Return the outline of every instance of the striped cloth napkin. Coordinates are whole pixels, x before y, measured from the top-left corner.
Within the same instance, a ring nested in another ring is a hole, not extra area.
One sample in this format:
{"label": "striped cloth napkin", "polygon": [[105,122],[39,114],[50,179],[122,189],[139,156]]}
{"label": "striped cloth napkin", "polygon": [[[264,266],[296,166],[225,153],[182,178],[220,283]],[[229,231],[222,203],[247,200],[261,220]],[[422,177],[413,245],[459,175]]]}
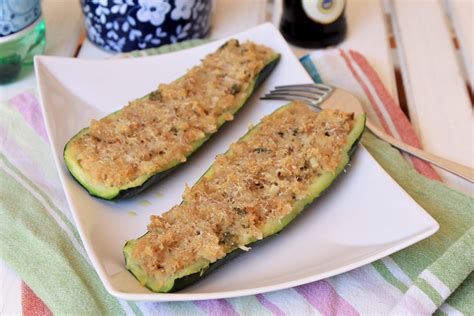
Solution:
{"label": "striped cloth napkin", "polygon": [[[474,315],[474,199],[443,185],[439,176],[431,166],[415,158],[405,159],[398,151],[368,132],[364,133],[363,144],[391,176],[426,210],[439,222],[441,228],[435,235],[395,254],[357,269],[331,278],[285,290],[244,297],[204,301],[156,303],[122,301],[108,294],[84,254],[84,250],[70,214],[53,161],[36,93],[33,88],[8,100],[0,101],[0,257],[19,274],[26,284],[22,286],[24,315],[76,314],[199,315],[288,315],[429,314]],[[412,145],[420,146],[420,142],[409,122],[385,88],[377,74],[362,55],[353,51],[330,50],[304,57],[301,61],[315,81],[332,84],[352,92],[362,100],[369,116],[389,133]],[[202,42],[196,41],[128,55],[154,54],[185,48]]]}

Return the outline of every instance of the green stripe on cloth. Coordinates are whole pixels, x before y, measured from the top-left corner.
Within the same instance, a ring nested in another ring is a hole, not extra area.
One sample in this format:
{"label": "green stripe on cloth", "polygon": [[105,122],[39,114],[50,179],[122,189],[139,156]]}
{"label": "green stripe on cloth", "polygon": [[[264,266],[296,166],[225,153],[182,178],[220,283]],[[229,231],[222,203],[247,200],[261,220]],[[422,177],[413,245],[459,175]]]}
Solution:
{"label": "green stripe on cloth", "polygon": [[269,316],[274,315],[258,301],[255,295],[250,296],[240,297],[227,299],[229,303],[233,306],[234,310],[241,315],[250,315]]}
{"label": "green stripe on cloth", "polygon": [[437,307],[441,306],[444,301],[444,300],[435,288],[434,288],[426,281],[420,278],[418,278],[415,283],[415,287],[416,286],[426,294],[433,302]]}
{"label": "green stripe on cloth", "polygon": [[470,273],[474,270],[474,229],[473,227],[460,238],[435,262],[428,268],[435,275],[447,286],[453,291],[464,279],[468,277]]}
{"label": "green stripe on cloth", "polygon": [[474,315],[474,272],[471,272],[467,279],[466,279],[446,301],[450,305],[466,315]]}
{"label": "green stripe on cloth", "polygon": [[0,239],[2,243],[0,250],[0,257],[20,274],[22,278],[42,299],[46,303],[53,313],[63,313],[75,314],[79,312],[83,313],[98,314],[96,313],[119,315],[124,313],[118,301],[107,293],[94,271],[84,258],[75,250],[69,238],[51,217],[41,203],[27,190],[16,181],[5,169],[0,168]]}
{"label": "green stripe on cloth", "polygon": [[59,210],[54,204],[49,197],[24,175],[17,169],[12,165],[4,155],[0,153],[0,159],[7,167],[10,170],[19,178],[23,181],[28,184],[28,186],[32,188],[32,190],[44,199],[45,203],[49,206],[67,227],[72,233],[76,239],[82,246],[82,242],[78,232],[75,227],[64,214],[64,213]]}
{"label": "green stripe on cloth", "polygon": [[406,292],[408,288],[405,284],[397,279],[389,270],[381,260],[380,260],[378,261],[377,261],[372,264],[379,274],[388,282],[397,288],[402,292]]}
{"label": "green stripe on cloth", "polygon": [[[140,316],[144,315],[143,314],[139,308],[136,303],[132,302],[128,302],[128,303],[130,306],[135,315]],[[127,302],[123,302],[126,304],[127,304]]]}
{"label": "green stripe on cloth", "polygon": [[[463,242],[459,246],[452,249],[448,249],[457,240],[474,224],[474,199],[448,187],[438,181],[434,181],[420,175],[406,162],[398,151],[369,132],[365,132],[362,143],[382,166],[412,197],[440,223],[440,230],[433,236],[394,254],[390,256],[404,272],[413,279],[417,278],[420,273],[428,266],[436,267],[434,272],[442,280],[449,283],[451,289],[464,285],[462,276],[472,267],[474,256],[460,258],[463,252],[469,253],[469,246]],[[461,310],[465,309],[466,300],[461,298],[451,305]],[[450,269],[452,265],[464,266],[464,271],[460,274]],[[395,282],[382,273],[386,280],[396,287],[399,282]],[[457,253],[457,257],[449,255],[449,251]],[[444,251],[448,257],[444,263],[443,255]],[[460,261],[451,261],[450,259],[458,257]],[[444,270],[443,274],[438,274],[438,270]],[[463,297],[464,293],[455,295]],[[474,313],[474,308],[468,311]],[[455,274],[449,278],[449,274]],[[448,282],[450,278],[453,282]]]}
{"label": "green stripe on cloth", "polygon": [[391,174],[395,179],[424,209],[428,210],[430,214],[440,225],[440,229],[435,235],[391,256],[394,261],[413,279],[437,259],[474,224],[474,199],[450,188],[438,182],[430,180],[421,176],[414,171],[408,174],[397,177],[397,174]]}
{"label": "green stripe on cloth", "polygon": [[[442,256],[445,252],[450,257],[448,249],[474,225],[474,199],[448,187],[440,182],[431,180],[419,174],[407,163],[399,152],[387,143],[377,138],[370,132],[365,132],[362,141],[364,145],[374,157],[399,185],[405,189],[409,195],[435,218],[440,225],[440,230],[431,237],[394,254],[390,256],[404,272],[412,279],[416,279],[423,270],[438,260],[443,260]],[[464,252],[468,253],[468,245],[463,243],[451,250],[459,256]],[[456,264],[446,257],[446,262],[435,266],[449,274],[449,265]],[[449,284],[447,276],[442,277],[451,289],[458,287],[462,281],[460,278]],[[467,267],[472,267],[474,256],[462,259]],[[437,270],[433,272],[437,275]]]}
{"label": "green stripe on cloth", "polygon": [[[17,110],[5,102],[0,102],[0,127],[6,130],[15,131],[10,134],[4,136],[12,139],[35,164],[42,166],[42,173],[44,173],[46,177],[55,181],[59,181],[59,176],[53,160],[51,149],[44,141],[25,121]],[[3,148],[2,144],[0,144],[0,148]]]}

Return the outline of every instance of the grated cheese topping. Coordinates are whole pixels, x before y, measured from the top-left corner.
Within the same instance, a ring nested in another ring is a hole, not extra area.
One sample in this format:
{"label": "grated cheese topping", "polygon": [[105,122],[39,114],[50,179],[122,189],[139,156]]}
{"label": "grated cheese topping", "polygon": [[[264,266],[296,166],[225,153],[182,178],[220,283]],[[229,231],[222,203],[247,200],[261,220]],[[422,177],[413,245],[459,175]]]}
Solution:
{"label": "grated cheese topping", "polygon": [[238,248],[248,250],[247,243],[264,238],[264,226],[270,224],[279,222],[292,212],[296,201],[307,198],[310,194],[309,188],[321,174],[335,172],[342,157],[341,153],[347,141],[347,136],[354,126],[354,115],[333,110],[327,110],[317,113],[305,105],[295,101],[282,111],[278,111],[263,119],[261,124],[251,131],[250,135],[231,145],[231,150],[224,155],[217,156],[212,168],[191,188],[186,188],[183,197],[183,202],[160,216],[152,216],[148,229],[148,234],[138,240],[132,254],[133,258],[141,265],[147,274],[154,275],[156,280],[164,280],[188,266],[200,260],[214,262],[233,250]]}
{"label": "grated cheese topping", "polygon": [[187,156],[193,151],[193,146],[209,134],[215,132],[223,121],[229,121],[233,119],[232,111],[240,104],[244,102],[255,78],[275,54],[270,48],[250,42],[241,44],[236,40],[230,40],[219,49],[205,58],[200,65],[193,68],[184,76],[169,84],[161,84],[158,89],[143,98],[131,102],[118,113],[110,115],[98,121],[93,120],[88,131],[83,135],[75,139],[67,146],[91,182],[112,187],[119,187],[136,179],[142,175],[155,173],[168,168],[173,164],[185,161]]}

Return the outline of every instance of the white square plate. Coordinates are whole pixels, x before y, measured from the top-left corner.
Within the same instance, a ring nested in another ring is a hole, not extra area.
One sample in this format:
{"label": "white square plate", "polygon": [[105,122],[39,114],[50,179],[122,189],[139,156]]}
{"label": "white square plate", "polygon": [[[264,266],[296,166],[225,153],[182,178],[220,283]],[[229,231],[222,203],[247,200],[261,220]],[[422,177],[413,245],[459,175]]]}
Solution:
{"label": "white square plate", "polygon": [[247,131],[249,123],[255,123],[284,103],[259,101],[259,95],[277,85],[311,82],[311,79],[277,30],[269,23],[233,36],[240,40],[251,40],[271,47],[282,54],[280,63],[263,85],[236,116],[235,120],[228,123],[183,166],[146,192],[131,200],[108,202],[91,197],[69,174],[63,162],[62,154],[65,143],[83,127],[88,126],[92,118],[100,118],[120,108],[130,100],[140,97],[153,89],[161,82],[169,82],[181,76],[207,54],[218,48],[226,39],[178,52],[150,57],[108,60],[103,61],[37,56],[35,63],[43,111],[58,170],[76,224],[89,257],[106,288],[112,294],[123,299],[134,300],[167,301],[205,299],[238,296],[282,289],[321,279],[350,270],[381,258],[430,236],[439,228],[438,224],[390,178],[362,146],[358,150],[347,173],[342,175],[325,194],[303,212],[285,231],[230,262],[195,285],[177,293],[167,294],[155,294],[141,286],[125,268],[122,250],[124,243],[143,234],[151,214],[162,213],[179,202],[186,183],[191,185],[205,172],[217,154],[225,152],[229,146]]}

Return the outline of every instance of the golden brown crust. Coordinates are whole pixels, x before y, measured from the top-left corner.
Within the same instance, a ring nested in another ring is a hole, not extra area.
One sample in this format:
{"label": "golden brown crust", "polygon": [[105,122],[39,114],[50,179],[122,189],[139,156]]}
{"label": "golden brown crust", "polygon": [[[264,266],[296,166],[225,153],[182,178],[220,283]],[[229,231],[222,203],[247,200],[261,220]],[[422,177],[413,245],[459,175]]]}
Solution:
{"label": "golden brown crust", "polygon": [[118,114],[113,114],[98,121],[93,120],[87,133],[71,142],[69,146],[70,152],[74,155],[91,182],[108,186],[119,187],[136,179],[141,175],[156,173],[176,161],[185,161],[187,154],[192,151],[193,143],[202,139],[206,134],[214,132],[218,126],[218,121],[221,116],[227,121],[234,117],[229,113],[239,102],[243,102],[255,76],[261,71],[274,53],[270,48],[249,42],[239,45],[238,41],[232,39],[223,47],[205,58],[200,65],[193,68],[184,76],[171,84],[162,84],[147,97],[133,101]]}
{"label": "golden brown crust", "polygon": [[132,255],[141,265],[147,273],[164,276],[169,275],[201,259],[213,262],[221,258],[234,249],[245,246],[249,241],[261,239],[263,235],[262,228],[268,222],[281,220],[292,211],[295,202],[308,196],[309,187],[322,173],[334,172],[340,162],[341,154],[354,123],[353,115],[332,110],[327,110],[317,113],[301,103],[294,102],[285,111],[277,112],[265,118],[249,138],[241,140],[231,146],[231,152],[217,157],[210,174],[205,175],[193,188],[187,188],[183,196],[183,202],[160,216],[152,216],[148,227],[149,233],[138,241]]}

